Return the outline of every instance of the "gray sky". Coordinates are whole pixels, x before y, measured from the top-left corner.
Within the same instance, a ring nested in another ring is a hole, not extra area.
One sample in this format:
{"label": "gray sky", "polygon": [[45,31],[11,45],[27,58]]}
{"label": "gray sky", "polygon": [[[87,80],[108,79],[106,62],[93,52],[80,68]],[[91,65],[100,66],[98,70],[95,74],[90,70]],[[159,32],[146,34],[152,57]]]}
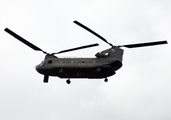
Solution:
{"label": "gray sky", "polygon": [[170,43],[171,35],[171,0],[81,0],[53,0],[49,1],[35,0],[1,0],[0,5],[0,22],[1,60],[0,64],[1,68],[0,83],[0,119],[5,120],[18,119],[31,120],[54,120],[58,119],[63,120],[115,120],[171,120],[171,77],[170,73],[171,69],[171,54],[170,44],[152,47],[129,49],[125,49],[123,63],[123,67],[113,76],[109,78],[109,82],[105,84],[103,80],[88,80],[86,79],[72,80],[72,84],[67,85],[65,79],[61,79],[57,77],[51,77],[48,84],[43,84],[43,76],[39,74],[35,71],[35,66],[41,62],[44,58],[44,54],[40,52],[36,52],[31,49],[4,32],[4,28],[8,27],[26,39],[48,52],[57,52],[65,49],[93,43],[100,43],[99,47],[92,48],[66,53],[58,56],[94,57],[95,53],[110,47],[106,43],[74,24],[73,21],[77,20],[89,27],[104,37],[110,42],[116,45],[123,44],[145,42],[160,40],[168,40]]}

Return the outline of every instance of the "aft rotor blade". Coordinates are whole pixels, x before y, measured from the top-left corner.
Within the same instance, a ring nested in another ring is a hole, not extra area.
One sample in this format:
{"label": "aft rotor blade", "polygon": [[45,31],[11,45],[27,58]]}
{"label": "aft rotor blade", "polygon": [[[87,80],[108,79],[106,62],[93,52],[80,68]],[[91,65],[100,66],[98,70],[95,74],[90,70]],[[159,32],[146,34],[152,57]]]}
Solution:
{"label": "aft rotor blade", "polygon": [[140,47],[152,46],[156,45],[167,44],[167,41],[155,41],[157,42],[152,42],[142,43],[134,44],[122,45],[118,47],[121,47],[133,48]]}
{"label": "aft rotor blade", "polygon": [[81,49],[92,47],[98,46],[100,45],[96,43],[96,44],[87,45],[78,47],[65,50],[59,51],[61,52],[53,53],[51,54],[57,54],[61,53],[68,52]]}
{"label": "aft rotor blade", "polygon": [[28,41],[23,38],[12,31],[10,29],[6,28],[3,30],[5,31],[20,41],[26,45],[30,47],[35,50],[40,51],[41,51],[46,54],[46,52],[41,49]]}
{"label": "aft rotor blade", "polygon": [[111,46],[114,46],[110,43],[104,38],[89,28],[77,21],[74,21],[74,23],[85,29],[96,36],[101,39],[105,42]]}

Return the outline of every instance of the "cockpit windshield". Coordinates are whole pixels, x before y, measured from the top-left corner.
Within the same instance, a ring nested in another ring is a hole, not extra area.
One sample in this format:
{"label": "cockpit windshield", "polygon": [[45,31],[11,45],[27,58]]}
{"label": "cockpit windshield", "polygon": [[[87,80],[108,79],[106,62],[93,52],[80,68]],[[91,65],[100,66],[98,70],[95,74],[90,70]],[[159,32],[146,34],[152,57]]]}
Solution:
{"label": "cockpit windshield", "polygon": [[44,62],[43,60],[39,65],[40,65],[41,67]]}

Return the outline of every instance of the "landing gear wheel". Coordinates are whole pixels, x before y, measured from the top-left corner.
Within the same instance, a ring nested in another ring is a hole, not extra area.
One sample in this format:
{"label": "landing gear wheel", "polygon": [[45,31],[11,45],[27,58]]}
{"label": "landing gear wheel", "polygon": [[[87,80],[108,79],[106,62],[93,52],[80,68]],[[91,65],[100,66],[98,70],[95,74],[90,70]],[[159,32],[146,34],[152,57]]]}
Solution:
{"label": "landing gear wheel", "polygon": [[104,82],[108,82],[108,80],[109,79],[105,78]]}
{"label": "landing gear wheel", "polygon": [[72,83],[71,82],[70,79],[66,80],[67,85],[68,84]]}

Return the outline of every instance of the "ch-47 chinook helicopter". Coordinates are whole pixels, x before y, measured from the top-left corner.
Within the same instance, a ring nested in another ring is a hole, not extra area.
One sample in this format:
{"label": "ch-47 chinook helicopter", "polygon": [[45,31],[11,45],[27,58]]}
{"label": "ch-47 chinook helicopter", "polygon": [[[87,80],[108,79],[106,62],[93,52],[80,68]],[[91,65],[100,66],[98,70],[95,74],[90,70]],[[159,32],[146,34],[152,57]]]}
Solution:
{"label": "ch-47 chinook helicopter", "polygon": [[5,27],[5,31],[14,37],[34,50],[38,51],[42,51],[46,55],[44,59],[40,64],[36,66],[36,71],[45,76],[43,82],[48,83],[49,76],[57,76],[61,78],[67,78],[66,82],[69,84],[71,83],[70,78],[82,78],[95,79],[99,79],[104,78],[105,83],[106,82],[108,81],[107,77],[114,75],[116,71],[122,67],[123,48],[122,50],[121,47],[133,48],[140,47],[150,46],[163,44],[167,44],[167,41],[163,41],[149,42],[145,43],[131,44],[115,46],[107,41],[107,40],[89,28],[77,21],[74,21],[74,23],[85,29],[99,38],[111,46],[111,48],[101,51],[94,55],[97,57],[91,58],[59,58],[54,55],[57,54],[87,48],[97,46],[100,44],[92,44],[69,49],[54,53],[48,53],[18,35],[9,29]]}

